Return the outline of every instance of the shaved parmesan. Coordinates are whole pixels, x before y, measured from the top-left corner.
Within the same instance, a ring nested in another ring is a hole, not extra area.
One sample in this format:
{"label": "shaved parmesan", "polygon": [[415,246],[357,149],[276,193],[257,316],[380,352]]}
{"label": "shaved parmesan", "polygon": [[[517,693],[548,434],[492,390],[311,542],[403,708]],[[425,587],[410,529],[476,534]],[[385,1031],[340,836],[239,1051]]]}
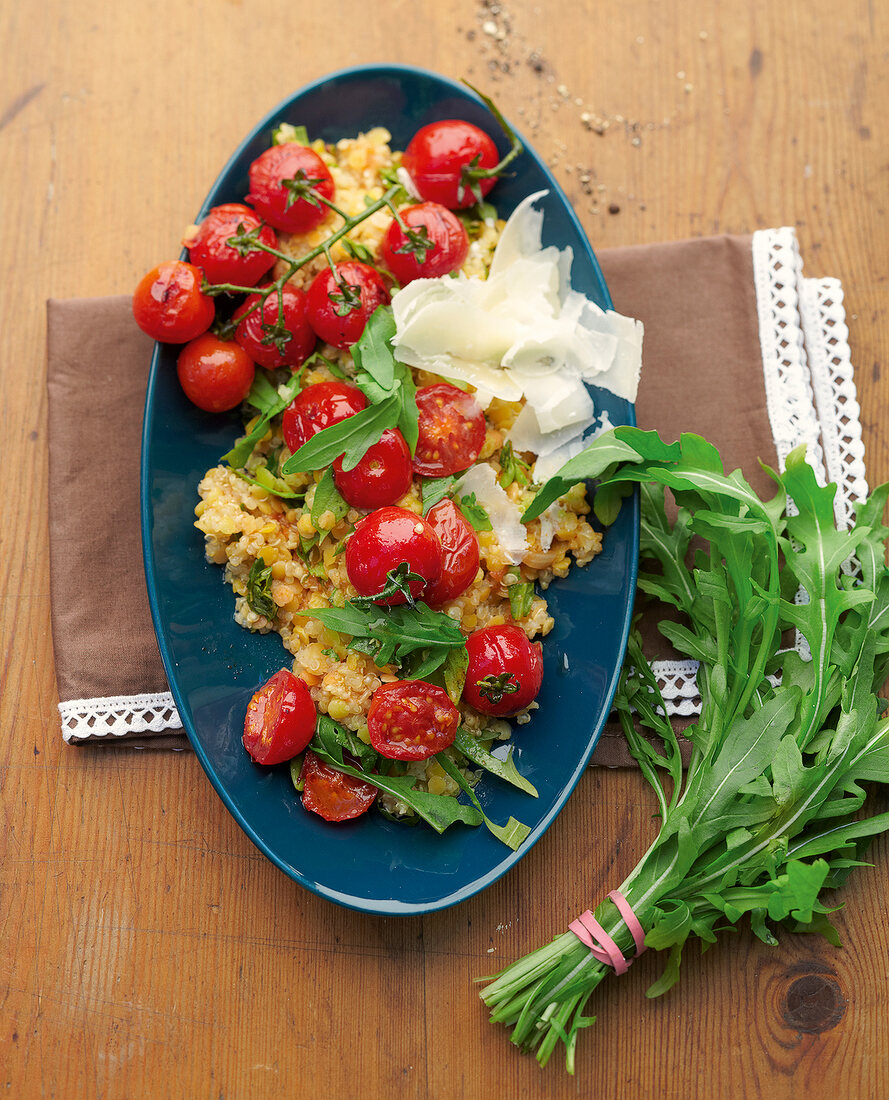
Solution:
{"label": "shaved parmesan", "polygon": [[570,287],[571,249],[542,248],[543,212],[534,206],[547,192],[539,192],[524,199],[507,222],[496,248],[487,279],[464,277],[415,280],[392,296],[396,332],[393,344],[396,356],[406,364],[473,385],[484,407],[494,396],[510,402],[524,399],[534,415],[520,426],[538,444],[525,446],[512,439],[517,449],[548,455],[591,425],[595,413],[585,382],[600,386],[634,402],[641,364],[642,324],[602,308]]}
{"label": "shaved parmesan", "polygon": [[497,481],[493,467],[482,461],[470,468],[457,484],[457,496],[474,493],[477,501],[485,510],[490,518],[493,532],[501,548],[512,563],[519,564],[529,550],[526,528],[521,522],[521,510],[509,497]]}

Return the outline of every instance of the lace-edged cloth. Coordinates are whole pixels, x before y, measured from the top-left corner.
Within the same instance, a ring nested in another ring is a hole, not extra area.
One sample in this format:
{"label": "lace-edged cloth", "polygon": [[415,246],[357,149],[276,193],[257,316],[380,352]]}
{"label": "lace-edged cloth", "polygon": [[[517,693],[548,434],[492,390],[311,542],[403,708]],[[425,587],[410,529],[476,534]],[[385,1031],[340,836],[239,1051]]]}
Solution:
{"label": "lace-edged cloth", "polygon": [[[839,280],[805,278],[793,228],[762,230],[749,237],[720,237],[603,251],[599,257],[618,310],[646,322],[644,365],[638,412],[640,426],[658,428],[666,437],[683,430],[700,431],[720,447],[728,464],[741,465],[755,486],[760,471],[743,462],[772,452],[780,463],[802,441],[820,477],[838,482],[837,521],[848,527],[857,501],[867,496],[860,421]],[[136,747],[186,747],[181,720],[166,684],[150,618],[141,563],[138,463],[142,411],[151,344],[132,322],[129,297],[48,302],[48,352],[51,576],[53,636],[63,738],[72,744],[125,742]],[[687,722],[699,710],[695,662],[674,659],[655,664],[670,715]],[[592,761],[606,766],[633,765],[619,731],[606,731]],[[115,470],[113,493],[106,478],[96,478],[89,451],[78,445],[83,437],[104,439],[103,468]],[[102,403],[94,398],[98,364],[102,375]]]}

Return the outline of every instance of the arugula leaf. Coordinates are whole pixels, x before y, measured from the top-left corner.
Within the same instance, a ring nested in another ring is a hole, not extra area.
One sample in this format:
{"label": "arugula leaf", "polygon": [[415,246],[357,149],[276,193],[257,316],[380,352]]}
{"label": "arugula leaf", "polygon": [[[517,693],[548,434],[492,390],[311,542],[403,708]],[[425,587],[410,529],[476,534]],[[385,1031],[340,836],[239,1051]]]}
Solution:
{"label": "arugula leaf", "polygon": [[421,485],[422,515],[426,515],[428,511],[442,500],[451,495],[461,475],[450,475],[445,477],[435,478],[423,478]]}
{"label": "arugula leaf", "polygon": [[310,516],[313,525],[318,531],[320,524],[320,517],[330,510],[338,521],[343,519],[349,511],[349,506],[337,490],[332,467],[328,467],[317,484],[311,509]]}
{"label": "arugula leaf", "polygon": [[481,815],[486,828],[499,840],[514,851],[518,849],[530,833],[530,828],[510,815],[505,826],[497,825],[486,815],[477,796],[458,766],[444,753],[438,753],[435,758],[443,769],[461,788]]}
{"label": "arugula leaf", "polygon": [[509,746],[505,761],[487,751],[478,739],[462,727],[457,730],[454,745],[468,760],[533,797],[538,797],[538,791],[531,782],[519,773],[513,761],[514,746]]}
{"label": "arugula leaf", "polygon": [[478,503],[474,492],[460,498],[460,508],[467,520],[476,531],[487,531],[492,530],[492,524],[489,515],[483,506]]}
{"label": "arugula leaf", "polygon": [[395,361],[391,345],[396,329],[393,312],[389,306],[380,306],[371,315],[360,338],[352,348],[353,359],[359,372],[365,372],[381,390],[387,392],[393,389],[395,382]]}
{"label": "arugula leaf", "polygon": [[[283,393],[279,393],[271,384],[263,371],[257,371],[253,383],[245,401],[261,413],[258,421],[247,435],[238,440],[233,448],[221,457],[220,462],[226,462],[233,468],[243,467],[252,453],[257,442],[263,438],[267,431],[270,421],[288,406],[300,390],[303,366],[282,387]],[[285,469],[285,473],[294,472]]]}
{"label": "arugula leaf", "polygon": [[386,609],[373,605],[366,608],[349,599],[343,608],[312,609],[296,613],[318,619],[331,629],[350,636],[353,640],[350,646],[371,655],[378,667],[392,664],[401,665],[416,652],[423,651],[423,668],[426,675],[446,662],[450,650],[465,646],[465,638],[454,620],[442,612],[434,611],[422,602],[417,602],[414,607],[401,605]]}
{"label": "arugula leaf", "polygon": [[346,740],[347,731],[328,718],[323,721],[319,718],[319,727],[309,747],[325,763],[339,771],[364,781],[392,795],[410,807],[439,834],[458,821],[475,827],[484,821],[484,816],[479,809],[460,803],[456,798],[446,795],[436,795],[415,790],[416,777],[410,776],[387,776],[374,772],[369,772],[345,762],[342,748],[352,751]]}
{"label": "arugula leaf", "polygon": [[337,458],[343,456],[343,469],[348,471],[354,468],[370,447],[379,441],[383,431],[396,425],[400,403],[398,397],[394,394],[377,404],[371,405],[351,416],[318,432],[297,450],[283,465],[282,472],[287,475],[297,471],[313,471],[329,465]]}
{"label": "arugula leaf", "polygon": [[248,605],[253,612],[270,620],[275,619],[277,612],[277,607],[271,595],[272,573],[272,566],[266,566],[261,558],[256,558],[253,563],[247,580],[245,598]]}
{"label": "arugula leaf", "polygon": [[514,619],[518,620],[526,617],[530,611],[534,596],[534,582],[519,582],[510,585],[508,590],[511,612]]}

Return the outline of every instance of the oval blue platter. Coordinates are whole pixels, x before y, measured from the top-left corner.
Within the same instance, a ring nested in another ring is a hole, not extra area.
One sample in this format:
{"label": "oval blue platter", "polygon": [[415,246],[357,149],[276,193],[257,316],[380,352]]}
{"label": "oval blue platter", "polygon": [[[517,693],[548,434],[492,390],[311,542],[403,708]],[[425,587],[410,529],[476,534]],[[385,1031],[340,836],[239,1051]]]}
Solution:
{"label": "oval blue platter", "polygon": [[[502,824],[511,814],[531,827],[530,837],[513,853],[484,829],[455,825],[440,836],[423,824],[406,828],[374,812],[353,822],[332,825],[305,811],[292,787],[287,765],[270,769],[254,765],[241,745],[244,715],[251,695],[274,671],[291,663],[278,635],[253,635],[234,623],[232,595],[220,568],[205,561],[202,535],[193,527],[198,482],[243,431],[237,414],[206,415],[188,402],[177,383],[174,347],[157,344],[152,361],[145,408],[141,478],[141,512],[145,568],[152,615],[171,690],[194,751],[223,802],[250,840],[279,868],[304,887],[342,906],[387,916],[434,912],[468,899],[500,878],[529,851],[554,821],[586,767],[608,714],[626,645],[636,581],[638,538],[638,496],[629,500],[605,535],[603,552],[588,566],[551,585],[546,594],[556,625],[544,642],[545,681],[531,723],[515,729],[515,763],[539,790],[537,800],[485,774],[476,791],[487,815]],[[417,129],[432,121],[452,117],[467,119],[488,131],[504,153],[508,145],[485,105],[461,84],[417,68],[381,64],[338,71],[300,90],[263,119],[239,146],[215,182],[195,220],[200,220],[213,205],[244,199],[249,163],[270,144],[272,129],[281,122],[305,125],[310,136],[332,142],[382,124],[392,133],[392,148],[403,149]],[[528,194],[544,189],[544,244],[573,248],[572,285],[606,309],[612,304],[598,264],[570,204],[544,164],[525,142],[525,151],[490,197],[504,217]],[[635,424],[633,405],[596,388],[592,398],[615,424]]]}

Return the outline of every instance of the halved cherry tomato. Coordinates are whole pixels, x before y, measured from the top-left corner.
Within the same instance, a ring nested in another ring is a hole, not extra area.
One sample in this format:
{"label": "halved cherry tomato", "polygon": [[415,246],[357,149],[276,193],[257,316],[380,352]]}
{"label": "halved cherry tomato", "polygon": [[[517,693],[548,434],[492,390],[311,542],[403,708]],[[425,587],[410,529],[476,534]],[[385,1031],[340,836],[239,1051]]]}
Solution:
{"label": "halved cherry tomato", "polygon": [[274,765],[291,759],[305,749],[314,734],[316,722],[316,709],[306,684],[287,669],[280,669],[254,694],[247,708],[242,742],[254,761],[266,765]]}
{"label": "halved cherry tomato", "polygon": [[480,555],[478,538],[474,529],[454,502],[447,497],[429,510],[426,517],[441,542],[443,553],[443,567],[439,579],[426,587],[423,600],[431,606],[438,606],[461,595],[472,583],[478,571]]}
{"label": "halved cherry tomato", "polygon": [[389,294],[380,274],[371,266],[357,261],[348,261],[335,265],[336,271],[328,267],[319,273],[310,284],[307,294],[308,317],[313,329],[322,340],[334,347],[347,349],[359,339],[370,317],[379,306],[389,301]]}
{"label": "halved cherry tomato", "polygon": [[215,308],[213,299],[201,292],[203,273],[194,265],[180,261],[163,262],[146,274],[138,284],[133,296],[132,308],[134,317],[139,327],[155,340],[172,343],[186,343],[207,330],[214,320]]}
{"label": "halved cherry tomato", "polygon": [[[399,220],[393,220],[381,242],[380,257],[383,264],[401,284],[405,285],[415,279],[440,277],[461,268],[468,254],[469,242],[465,228],[459,218],[444,206],[433,202],[426,202],[399,210]],[[401,221],[408,229],[402,228]]]}
{"label": "halved cherry tomato", "polygon": [[[486,169],[494,168],[500,160],[495,143],[487,133],[470,123],[462,120],[449,119],[428,124],[419,130],[410,141],[403,155],[402,164],[412,181],[417,192],[423,199],[439,203],[451,209],[471,206],[477,201],[464,175],[464,169],[471,166]],[[482,195],[487,195],[497,180],[492,177],[476,181]]]}
{"label": "halved cherry tomato", "polygon": [[221,340],[211,333],[205,333],[186,345],[178,355],[177,370],[180,383],[188,398],[201,409],[210,412],[222,412],[234,408],[241,403],[251,388],[255,373],[254,363],[243,349],[235,342]]}
{"label": "halved cherry tomato", "polygon": [[296,143],[284,143],[268,148],[249,166],[249,192],[247,198],[266,221],[277,229],[292,233],[305,233],[325,219],[329,208],[316,197],[307,197],[299,192],[306,189],[332,201],[335,194],[335,184],[325,162],[311,149]]}
{"label": "halved cherry tomato", "polygon": [[301,778],[304,784],[301,802],[306,809],[317,814],[327,821],[336,822],[352,819],[366,812],[373,803],[377,795],[377,788],[369,783],[338,771],[320,760],[313,751],[307,750],[301,772]]}
{"label": "halved cherry tomato", "polygon": [[466,469],[476,461],[484,443],[486,428],[484,412],[473,396],[447,383],[439,383],[416,390],[416,399],[419,412],[419,437],[413,461],[414,472],[431,477],[443,477]]}
{"label": "halved cherry tomato", "polygon": [[316,433],[353,415],[367,406],[367,399],[357,387],[336,381],[313,383],[303,389],[285,410],[282,419],[282,429],[285,442],[293,454]]}
{"label": "halved cherry tomato", "polygon": [[333,464],[336,487],[347,503],[356,508],[368,511],[393,504],[409,490],[413,479],[410,450],[402,434],[396,429],[386,429],[378,442],[370,447],[355,467],[348,471],[342,470],[342,459],[336,459]]}
{"label": "halved cherry tomato", "polygon": [[[388,583],[387,574],[406,562],[410,571],[424,579],[410,581],[408,587],[412,597],[417,598],[428,584],[435,582],[441,574],[443,556],[441,544],[433,528],[424,518],[406,509],[395,507],[383,507],[361,520],[346,543],[345,553],[347,573],[350,581],[361,596],[373,596],[381,592]],[[378,602],[391,606],[406,602],[406,595],[396,593]]]}
{"label": "halved cherry tomato", "polygon": [[[247,233],[262,226],[262,219],[249,207],[240,203],[229,203],[212,208],[199,226],[196,234],[182,243],[188,248],[190,261],[200,267],[210,283],[230,283],[242,286],[253,286],[275,264],[275,256],[259,249],[243,254],[225,242],[238,234],[240,228]],[[277,247],[277,238],[272,227],[265,225],[258,234],[258,241],[270,247]]]}
{"label": "halved cherry tomato", "polygon": [[543,674],[542,651],[540,644],[531,642],[523,630],[513,625],[488,626],[472,633],[467,640],[469,659],[462,699],[481,713],[497,716],[509,715],[525,708],[536,698],[541,686]]}
{"label": "halved cherry tomato", "polygon": [[453,744],[460,719],[459,712],[443,689],[422,681],[398,681],[384,684],[374,692],[368,714],[368,731],[372,746],[386,758],[408,761],[425,760]]}
{"label": "halved cherry tomato", "polygon": [[306,295],[302,290],[286,282],[282,288],[283,308],[283,325],[290,338],[285,341],[283,353],[274,343],[264,341],[279,322],[279,296],[275,291],[267,296],[263,305],[248,312],[259,299],[259,295],[249,295],[234,314],[235,319],[241,318],[235,333],[235,339],[257,364],[270,369],[285,366],[295,367],[300,365],[314,349],[317,337],[308,322],[306,314]]}

